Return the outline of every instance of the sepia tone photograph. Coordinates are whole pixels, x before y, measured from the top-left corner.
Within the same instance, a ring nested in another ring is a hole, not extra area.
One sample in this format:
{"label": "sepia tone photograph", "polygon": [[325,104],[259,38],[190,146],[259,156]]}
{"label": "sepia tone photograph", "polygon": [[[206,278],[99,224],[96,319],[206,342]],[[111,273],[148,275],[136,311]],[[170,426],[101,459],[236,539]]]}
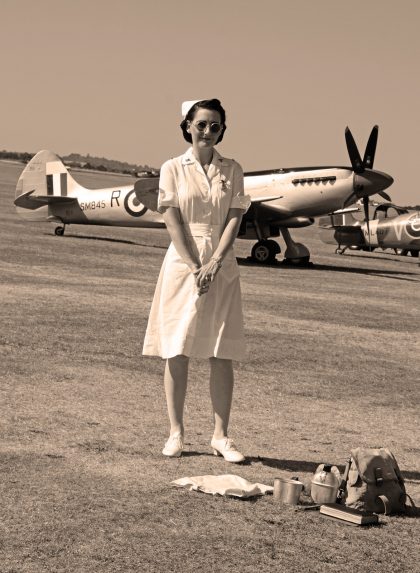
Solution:
{"label": "sepia tone photograph", "polygon": [[1,91],[0,124],[0,371],[1,573],[268,573],[417,572],[420,507],[419,387],[420,377],[420,192],[416,177],[420,139],[419,4],[414,0],[317,0],[214,0],[208,4],[185,0],[0,0]]}

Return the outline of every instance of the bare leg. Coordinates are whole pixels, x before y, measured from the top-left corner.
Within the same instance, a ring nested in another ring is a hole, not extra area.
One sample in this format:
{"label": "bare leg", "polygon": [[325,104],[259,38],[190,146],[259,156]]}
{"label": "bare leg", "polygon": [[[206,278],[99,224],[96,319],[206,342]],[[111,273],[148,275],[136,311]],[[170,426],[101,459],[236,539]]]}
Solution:
{"label": "bare leg", "polygon": [[189,358],[183,355],[179,355],[168,359],[166,362],[164,378],[164,384],[166,396],[168,413],[170,422],[170,433],[172,434],[177,432],[184,433],[183,418],[184,405],[187,388],[188,372]]}
{"label": "bare leg", "polygon": [[234,381],[232,361],[227,359],[213,358],[210,358],[210,392],[214,415],[215,424],[214,431],[214,439],[220,439],[227,436],[228,427],[232,400]]}

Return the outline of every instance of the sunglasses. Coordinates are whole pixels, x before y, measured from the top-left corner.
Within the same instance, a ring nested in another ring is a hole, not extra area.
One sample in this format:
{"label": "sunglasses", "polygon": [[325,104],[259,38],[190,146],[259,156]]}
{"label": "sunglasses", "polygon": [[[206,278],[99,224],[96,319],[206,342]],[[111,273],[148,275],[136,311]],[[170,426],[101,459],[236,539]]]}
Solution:
{"label": "sunglasses", "polygon": [[209,122],[203,120],[192,124],[197,128],[197,130],[201,132],[204,132],[208,126],[210,132],[214,134],[216,134],[220,132],[222,128],[221,124],[217,122]]}

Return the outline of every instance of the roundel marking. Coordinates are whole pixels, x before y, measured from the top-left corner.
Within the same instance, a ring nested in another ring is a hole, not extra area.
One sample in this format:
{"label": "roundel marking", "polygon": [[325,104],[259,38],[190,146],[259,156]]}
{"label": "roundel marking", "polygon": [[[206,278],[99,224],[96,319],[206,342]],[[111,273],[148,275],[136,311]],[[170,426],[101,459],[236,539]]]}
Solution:
{"label": "roundel marking", "polygon": [[131,216],[136,217],[140,217],[146,213],[147,209],[139,200],[136,195],[134,189],[127,194],[124,199],[124,206],[126,210]]}
{"label": "roundel marking", "polygon": [[406,223],[406,231],[409,236],[416,238],[420,238],[420,217],[417,213],[408,219]]}

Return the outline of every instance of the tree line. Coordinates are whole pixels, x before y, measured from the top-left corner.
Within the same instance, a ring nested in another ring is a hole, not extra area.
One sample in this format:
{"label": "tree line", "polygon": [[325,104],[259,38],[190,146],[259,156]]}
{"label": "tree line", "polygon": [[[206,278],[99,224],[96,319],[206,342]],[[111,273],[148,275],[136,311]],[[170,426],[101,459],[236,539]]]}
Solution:
{"label": "tree line", "polygon": [[[85,156],[77,153],[72,153],[61,158],[64,164],[70,167],[74,167],[82,169],[90,169],[108,172],[122,173],[137,176],[142,174],[157,175],[159,170],[147,165],[140,165],[116,160],[112,160],[102,157],[96,157],[89,154]],[[2,150],[0,153],[0,159],[11,160],[28,163],[35,154],[26,152],[17,152]]]}

